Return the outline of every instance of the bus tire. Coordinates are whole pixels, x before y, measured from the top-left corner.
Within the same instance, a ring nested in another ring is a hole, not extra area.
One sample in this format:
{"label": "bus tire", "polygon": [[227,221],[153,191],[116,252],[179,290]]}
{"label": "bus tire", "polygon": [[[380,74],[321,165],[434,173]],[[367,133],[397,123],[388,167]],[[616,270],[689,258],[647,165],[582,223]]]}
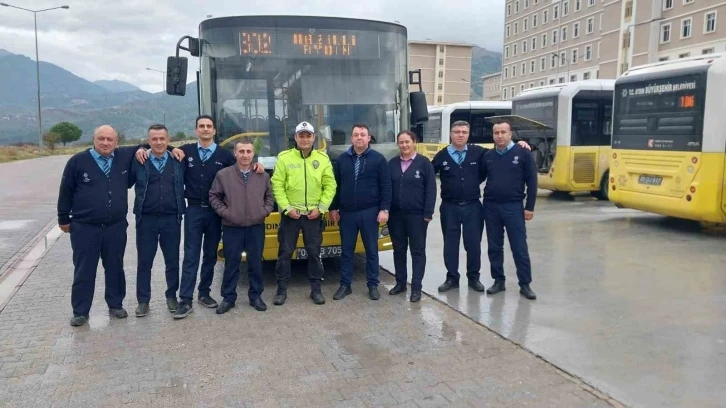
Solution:
{"label": "bus tire", "polygon": [[608,200],[608,189],[609,183],[608,185],[609,172],[605,172],[602,177],[599,190],[591,192],[591,195],[599,200]]}

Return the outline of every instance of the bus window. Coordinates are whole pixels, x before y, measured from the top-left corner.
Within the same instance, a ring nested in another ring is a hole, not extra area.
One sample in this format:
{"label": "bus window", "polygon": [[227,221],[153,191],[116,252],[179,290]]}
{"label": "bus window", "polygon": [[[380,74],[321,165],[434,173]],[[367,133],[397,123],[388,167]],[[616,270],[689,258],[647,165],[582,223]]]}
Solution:
{"label": "bus window", "polygon": [[423,143],[441,143],[442,132],[441,127],[441,113],[436,113],[434,114],[429,114],[428,121],[424,123],[423,130]]}
{"label": "bus window", "polygon": [[597,146],[601,144],[601,139],[599,111],[599,105],[597,101],[579,101],[573,100],[572,120],[571,129],[571,146]]}
{"label": "bus window", "polygon": [[603,105],[602,128],[602,136],[600,142],[600,146],[608,146],[611,144],[612,128],[612,103],[610,102]]}

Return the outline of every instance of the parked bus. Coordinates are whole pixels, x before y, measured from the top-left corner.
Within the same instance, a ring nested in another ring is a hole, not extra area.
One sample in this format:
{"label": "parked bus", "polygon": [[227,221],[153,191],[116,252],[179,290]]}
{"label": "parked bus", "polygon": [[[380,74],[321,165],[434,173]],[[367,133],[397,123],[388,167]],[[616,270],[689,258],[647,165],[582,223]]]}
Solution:
{"label": "parked bus", "polygon": [[610,200],[618,206],[695,221],[721,224],[726,222],[726,104],[726,54],[711,54],[701,56],[656,63],[632,68],[616,81],[610,184]]}
{"label": "parked bus", "polygon": [[488,147],[493,147],[492,125],[484,119],[492,116],[507,115],[511,114],[511,101],[469,101],[455,103],[443,106],[428,107],[428,122],[424,122],[421,143],[417,143],[417,153],[424,155],[431,160],[436,153],[450,144],[450,128],[452,123],[459,120],[466,120],[470,125],[470,132],[469,143],[478,144]]}
{"label": "parked bus", "polygon": [[[246,136],[254,138],[256,159],[271,173],[280,152],[294,145],[294,128],[299,123],[307,120],[316,128],[316,148],[326,151],[333,161],[350,146],[350,134],[353,123],[366,123],[376,143],[371,146],[389,158],[399,153],[394,135],[423,119],[411,117],[409,99],[417,105],[423,95],[409,92],[409,73],[407,69],[407,30],[403,25],[367,20],[340,18],[295,16],[240,16],[207,19],[200,23],[198,38],[183,36],[177,44],[176,57],[169,57],[167,71],[167,94],[185,95],[187,59],[179,56],[180,48],[199,58],[197,93],[200,113],[212,115],[216,124],[218,145],[232,149],[236,139]],[[277,232],[280,216],[277,206],[266,220],[266,233],[263,256],[264,260],[276,260],[278,249]],[[338,257],[341,252],[338,225],[326,219],[321,252],[322,257]],[[387,226],[382,224],[379,231],[378,250],[392,249]],[[307,258],[301,235],[293,259]],[[357,241],[356,252],[363,252],[362,241]],[[181,46],[188,39],[188,47]],[[421,107],[412,106],[420,113]]]}
{"label": "parked bus", "polygon": [[608,199],[608,186],[609,156],[611,141],[611,123],[614,80],[587,80],[527,89],[518,94],[512,101],[512,114],[546,125],[546,130],[533,129],[517,131],[516,137],[529,143],[532,147],[538,169],[538,187],[557,192],[575,192],[588,191],[594,196],[600,199]]}

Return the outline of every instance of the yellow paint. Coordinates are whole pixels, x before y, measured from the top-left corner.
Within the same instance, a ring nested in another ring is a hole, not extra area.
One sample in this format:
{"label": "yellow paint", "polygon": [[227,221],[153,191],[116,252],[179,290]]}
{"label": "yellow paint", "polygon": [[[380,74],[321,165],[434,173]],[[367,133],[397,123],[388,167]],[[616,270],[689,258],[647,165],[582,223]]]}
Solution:
{"label": "yellow paint", "polygon": [[[548,173],[538,173],[538,187],[545,190],[568,192],[577,192],[598,191],[603,177],[609,168],[609,162],[610,146],[587,146],[575,147],[565,146],[556,148],[555,160]],[[591,166],[581,166],[580,158],[592,158]]]}

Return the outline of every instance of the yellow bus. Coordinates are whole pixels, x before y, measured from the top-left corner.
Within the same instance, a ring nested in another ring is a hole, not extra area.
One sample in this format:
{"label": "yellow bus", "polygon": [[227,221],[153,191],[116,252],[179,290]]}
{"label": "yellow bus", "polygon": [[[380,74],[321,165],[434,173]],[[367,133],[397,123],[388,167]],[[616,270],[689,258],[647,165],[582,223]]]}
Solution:
{"label": "yellow bus", "polygon": [[610,184],[610,200],[619,207],[635,209],[647,212],[708,223],[726,224],[726,92],[726,54],[710,54],[701,56],[662,62],[631,68],[616,81]]}
{"label": "yellow bus", "polygon": [[[412,118],[411,110],[426,113],[425,101],[421,107],[422,92],[409,92],[409,74],[407,66],[407,29],[400,24],[358,19],[299,16],[237,16],[207,19],[200,23],[198,38],[183,36],[177,44],[176,57],[169,57],[167,69],[167,93],[171,95],[185,95],[188,59],[179,56],[179,50],[185,50],[198,59],[197,92],[200,113],[212,115],[216,124],[218,145],[232,149],[234,141],[243,136],[254,137],[256,157],[269,172],[273,171],[278,153],[294,145],[293,133],[296,125],[304,120],[313,123],[316,130],[316,148],[324,150],[333,162],[350,144],[350,132],[354,123],[366,123],[375,142],[372,147],[390,158],[399,153],[394,137],[399,131],[426,118]],[[276,207],[265,221],[266,231],[263,260],[276,260],[278,250],[277,232],[281,215]],[[321,252],[322,258],[337,257],[342,252],[338,226],[327,219]],[[383,251],[392,248],[386,225],[380,225],[378,248]],[[293,259],[306,259],[307,255],[300,235]],[[355,252],[364,252],[360,240]],[[218,254],[222,257],[221,243]]]}
{"label": "yellow bus", "polygon": [[609,157],[611,141],[611,121],[614,80],[586,80],[526,89],[512,99],[512,115],[523,117],[546,125],[548,129],[544,131],[534,130],[522,130],[517,132],[517,137],[528,142],[532,147],[538,169],[538,187],[555,192],[589,192],[599,199],[608,200],[608,191]]}
{"label": "yellow bus", "polygon": [[493,141],[492,124],[485,119],[493,116],[510,115],[512,103],[508,101],[469,101],[428,108],[428,121],[423,124],[423,129],[420,141],[417,145],[417,153],[432,159],[436,153],[450,144],[450,132],[451,124],[460,120],[467,121],[470,125],[470,132],[469,143],[476,144],[486,147],[493,148]]}

